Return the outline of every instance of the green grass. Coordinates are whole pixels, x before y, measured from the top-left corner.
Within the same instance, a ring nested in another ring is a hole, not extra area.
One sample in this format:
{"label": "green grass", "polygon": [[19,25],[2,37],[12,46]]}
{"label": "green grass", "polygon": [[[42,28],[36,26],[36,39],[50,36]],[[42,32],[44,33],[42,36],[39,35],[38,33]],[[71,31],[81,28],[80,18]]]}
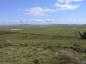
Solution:
{"label": "green grass", "polygon": [[[9,31],[9,33],[6,33],[0,34],[0,64],[80,64],[84,62],[85,60],[86,62],[86,52],[84,53],[78,52],[71,49],[64,49],[63,47],[67,46],[68,47],[72,46],[75,47],[86,48],[86,40],[82,40],[77,32],[78,30],[82,32],[85,31],[86,31],[86,27],[84,26],[68,26],[70,27],[66,26],[30,26],[32,27],[22,26],[24,27],[20,26],[22,27],[0,27],[0,31]],[[11,31],[13,31],[10,29],[23,29],[18,31],[12,33]]]}

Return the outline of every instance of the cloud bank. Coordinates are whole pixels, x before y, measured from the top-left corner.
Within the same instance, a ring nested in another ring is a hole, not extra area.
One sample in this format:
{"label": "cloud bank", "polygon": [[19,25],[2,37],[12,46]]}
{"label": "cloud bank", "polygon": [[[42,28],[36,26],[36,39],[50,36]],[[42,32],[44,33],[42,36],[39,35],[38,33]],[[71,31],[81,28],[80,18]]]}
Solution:
{"label": "cloud bank", "polygon": [[77,4],[73,4],[77,2],[82,2],[84,0],[56,0],[55,4],[51,5],[54,6],[52,7],[56,9],[51,9],[39,7],[33,7],[25,10],[25,14],[27,15],[34,16],[43,16],[49,14],[47,13],[55,12],[59,10],[75,10],[76,9],[81,5]]}

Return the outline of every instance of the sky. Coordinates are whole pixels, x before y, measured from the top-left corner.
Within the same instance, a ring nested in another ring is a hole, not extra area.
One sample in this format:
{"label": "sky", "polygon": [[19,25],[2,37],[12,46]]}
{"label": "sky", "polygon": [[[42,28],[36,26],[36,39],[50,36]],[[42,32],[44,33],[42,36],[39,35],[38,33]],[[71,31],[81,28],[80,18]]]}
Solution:
{"label": "sky", "polygon": [[86,24],[86,0],[0,0],[0,25],[7,24]]}

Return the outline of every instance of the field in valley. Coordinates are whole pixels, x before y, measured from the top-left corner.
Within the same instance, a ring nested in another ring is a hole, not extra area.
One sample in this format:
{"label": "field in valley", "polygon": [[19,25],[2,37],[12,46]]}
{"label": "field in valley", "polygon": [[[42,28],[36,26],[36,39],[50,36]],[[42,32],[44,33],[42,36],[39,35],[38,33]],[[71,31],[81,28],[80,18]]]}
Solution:
{"label": "field in valley", "polygon": [[85,38],[84,40],[80,38],[80,36],[77,31],[81,31],[82,32],[86,31],[86,26],[20,26],[14,27],[10,26],[12,27],[0,27],[0,64],[85,64],[86,62],[86,42]]}

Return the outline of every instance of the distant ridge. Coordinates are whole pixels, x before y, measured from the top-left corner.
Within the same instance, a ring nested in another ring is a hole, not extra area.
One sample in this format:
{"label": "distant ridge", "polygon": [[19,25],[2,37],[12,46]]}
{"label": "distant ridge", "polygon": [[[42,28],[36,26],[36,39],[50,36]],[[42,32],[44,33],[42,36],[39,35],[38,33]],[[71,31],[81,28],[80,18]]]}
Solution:
{"label": "distant ridge", "polygon": [[9,25],[0,25],[1,26],[86,26],[86,24],[11,24]]}

